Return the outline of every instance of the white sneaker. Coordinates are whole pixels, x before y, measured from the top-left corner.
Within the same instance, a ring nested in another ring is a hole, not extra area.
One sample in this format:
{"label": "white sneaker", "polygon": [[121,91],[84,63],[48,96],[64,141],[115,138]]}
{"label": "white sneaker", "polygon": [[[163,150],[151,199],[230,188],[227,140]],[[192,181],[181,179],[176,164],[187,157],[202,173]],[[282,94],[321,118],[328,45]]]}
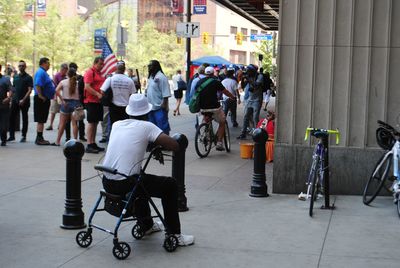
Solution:
{"label": "white sneaker", "polygon": [[217,142],[216,149],[216,150],[220,151],[224,151],[224,147],[222,143],[223,142]]}
{"label": "white sneaker", "polygon": [[163,225],[161,221],[154,221],[153,226],[145,232],[145,235],[149,235],[153,233],[158,232],[162,230]]}
{"label": "white sneaker", "polygon": [[177,237],[178,241],[178,246],[188,246],[194,244],[194,236],[190,235],[176,234],[175,236]]}

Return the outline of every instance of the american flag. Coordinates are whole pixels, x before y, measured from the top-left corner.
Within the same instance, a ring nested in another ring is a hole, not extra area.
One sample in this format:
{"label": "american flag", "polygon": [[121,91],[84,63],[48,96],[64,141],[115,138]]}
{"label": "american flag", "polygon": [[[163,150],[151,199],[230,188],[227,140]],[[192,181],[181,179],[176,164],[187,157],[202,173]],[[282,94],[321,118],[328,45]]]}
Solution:
{"label": "american flag", "polygon": [[118,60],[117,59],[112,50],[106,38],[104,38],[104,40],[102,50],[102,56],[104,60],[104,65],[101,71],[101,75],[105,76],[112,73],[116,71],[117,67],[116,65]]}

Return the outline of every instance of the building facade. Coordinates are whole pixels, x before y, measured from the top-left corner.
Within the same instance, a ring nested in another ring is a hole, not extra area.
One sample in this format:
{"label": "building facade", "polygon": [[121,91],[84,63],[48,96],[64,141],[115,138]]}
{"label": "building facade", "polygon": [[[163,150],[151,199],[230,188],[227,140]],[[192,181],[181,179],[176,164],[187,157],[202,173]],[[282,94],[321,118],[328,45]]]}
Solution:
{"label": "building facade", "polygon": [[399,85],[400,53],[400,0],[334,0],[330,1],[302,0],[284,1],[280,0],[280,33],[278,66],[279,70],[279,84],[277,100],[277,119],[275,139],[276,141],[274,163],[273,191],[279,193],[298,193],[304,190],[311,159],[313,142],[304,141],[304,133],[307,126],[322,128],[339,129],[341,134],[339,146],[331,138],[330,153],[331,188],[333,193],[348,194],[360,194],[376,163],[383,151],[377,146],[375,134],[378,118],[396,126],[399,113],[398,102],[400,95]]}

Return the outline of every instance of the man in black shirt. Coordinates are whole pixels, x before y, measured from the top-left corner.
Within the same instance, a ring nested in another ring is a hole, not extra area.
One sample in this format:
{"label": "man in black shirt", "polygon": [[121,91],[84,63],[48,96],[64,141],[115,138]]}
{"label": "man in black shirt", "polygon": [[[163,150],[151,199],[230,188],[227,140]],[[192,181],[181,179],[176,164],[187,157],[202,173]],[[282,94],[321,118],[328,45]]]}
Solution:
{"label": "man in black shirt", "polygon": [[0,66],[0,130],[1,146],[6,146],[7,133],[9,125],[9,120],[10,103],[12,96],[11,83],[9,77],[8,77],[1,75],[1,64]]}
{"label": "man in black shirt", "polygon": [[25,142],[28,126],[28,112],[30,105],[30,96],[33,86],[33,80],[31,76],[25,72],[26,67],[26,63],[22,60],[18,64],[19,73],[14,77],[13,84],[15,90],[12,101],[11,106],[10,122],[9,131],[9,136],[8,141],[12,141],[15,140],[15,131],[16,119],[20,111],[22,112],[22,120],[23,122],[21,142]]}
{"label": "man in black shirt", "polygon": [[[223,146],[222,141],[224,135],[226,119],[223,111],[219,102],[218,93],[223,93],[220,96],[224,94],[235,101],[236,99],[222,84],[214,75],[214,67],[207,67],[205,70],[206,77],[199,80],[196,86],[196,90],[200,90],[199,89],[204,82],[204,89],[199,93],[200,99],[200,112],[204,114],[205,113],[211,113],[213,118],[219,125],[217,132],[217,136],[218,140],[216,148],[217,150],[221,151],[225,150]],[[209,119],[205,114],[203,121]]]}

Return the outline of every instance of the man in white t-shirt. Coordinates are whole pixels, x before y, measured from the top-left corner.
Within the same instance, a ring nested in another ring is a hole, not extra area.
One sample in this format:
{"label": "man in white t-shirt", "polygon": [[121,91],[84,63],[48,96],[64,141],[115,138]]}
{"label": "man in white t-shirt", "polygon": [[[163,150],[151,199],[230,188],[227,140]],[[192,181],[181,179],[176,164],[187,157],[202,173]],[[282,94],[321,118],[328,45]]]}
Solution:
{"label": "man in white t-shirt", "polygon": [[[147,122],[148,114],[152,110],[152,106],[144,95],[140,94],[132,94],[129,100],[129,104],[126,108],[126,112],[129,116],[129,119],[118,121],[113,125],[103,165],[110,167],[130,176],[128,179],[119,175],[115,175],[106,173],[103,179],[103,185],[105,190],[110,193],[120,195],[125,195],[130,192],[134,188],[138,174],[140,174],[141,165],[149,142],[160,145],[165,149],[175,151],[179,150],[179,144],[151,122]],[[180,224],[178,209],[178,196],[176,180],[170,177],[145,174],[142,180],[144,187],[150,196],[161,198],[164,212],[165,222],[167,224],[169,233],[177,236],[179,246],[186,246],[194,243],[194,237],[190,235],[181,235]],[[139,199],[135,201],[135,214],[139,219],[140,224],[146,235],[161,230],[161,222],[154,222],[150,216],[150,208],[147,199]],[[141,189],[139,186],[135,193],[141,195]]]}
{"label": "man in white t-shirt", "polygon": [[125,109],[128,104],[130,95],[136,93],[136,89],[133,81],[128,77],[124,74],[126,69],[125,64],[122,60],[117,63],[117,70],[113,76],[107,78],[101,87],[101,90],[104,92],[110,89],[112,90],[113,97],[112,100],[112,104],[109,108],[110,117],[111,125],[115,122],[121,120],[127,119],[128,115],[126,114]]}
{"label": "man in white t-shirt", "polygon": [[229,110],[231,113],[231,121],[233,125],[233,127],[238,127],[238,124],[236,119],[237,111],[237,104],[240,104],[240,95],[238,89],[238,83],[235,77],[234,78],[234,73],[235,71],[233,66],[229,66],[226,73],[226,77],[222,82],[223,86],[236,98],[237,98],[237,101],[228,97],[225,95],[223,95],[224,105],[224,112],[226,117]]}

